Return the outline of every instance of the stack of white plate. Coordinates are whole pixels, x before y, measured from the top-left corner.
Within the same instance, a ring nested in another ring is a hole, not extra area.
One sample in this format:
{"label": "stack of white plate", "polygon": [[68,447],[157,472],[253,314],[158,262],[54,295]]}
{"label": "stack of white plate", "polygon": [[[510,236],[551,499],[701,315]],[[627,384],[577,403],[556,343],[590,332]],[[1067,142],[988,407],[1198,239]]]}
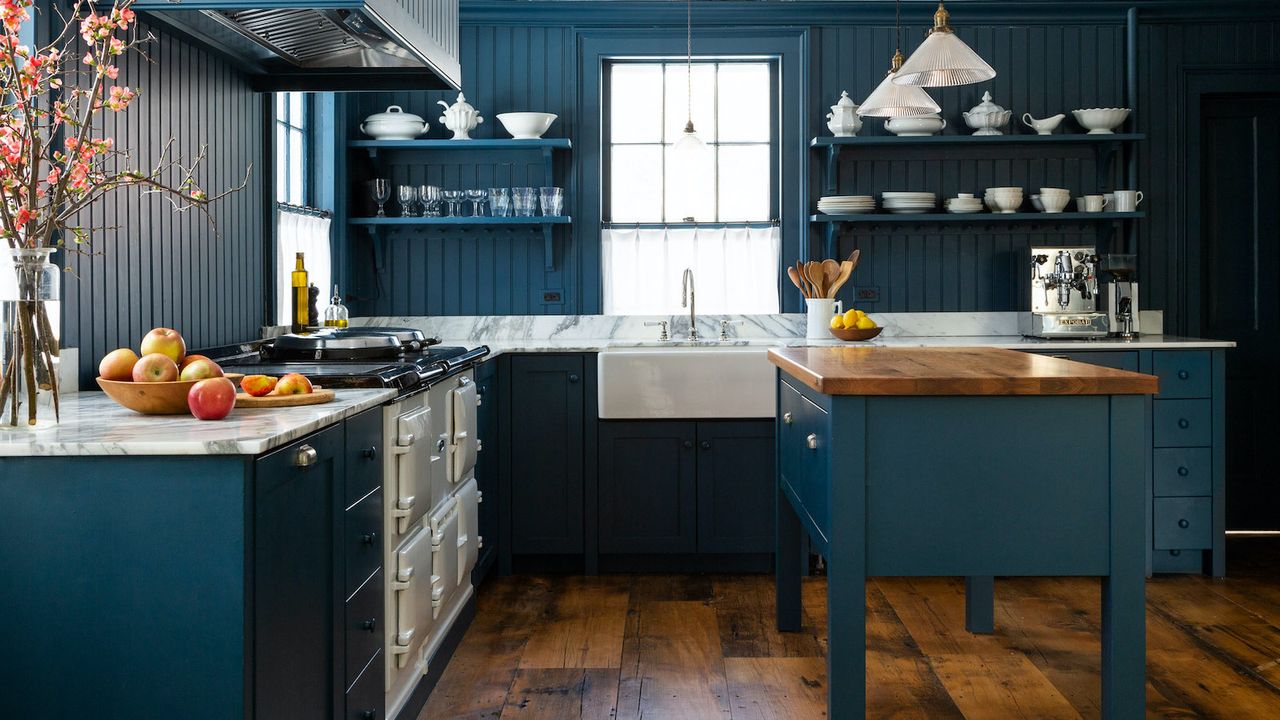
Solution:
{"label": "stack of white plate", "polygon": [[874,197],[870,196],[857,195],[853,196],[824,196],[818,200],[818,210],[823,213],[836,215],[847,214],[859,214],[873,212],[876,208]]}
{"label": "stack of white plate", "polygon": [[928,212],[934,210],[937,204],[936,194],[929,192],[882,192],[883,207],[891,213],[904,214]]}

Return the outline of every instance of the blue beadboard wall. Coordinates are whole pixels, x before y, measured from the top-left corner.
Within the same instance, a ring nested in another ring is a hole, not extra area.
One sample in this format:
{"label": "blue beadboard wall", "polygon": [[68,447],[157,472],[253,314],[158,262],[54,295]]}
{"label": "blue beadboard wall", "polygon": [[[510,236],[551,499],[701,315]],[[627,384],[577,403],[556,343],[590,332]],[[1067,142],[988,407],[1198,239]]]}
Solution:
{"label": "blue beadboard wall", "polygon": [[105,118],[103,131],[116,139],[117,146],[130,149],[141,167],[154,163],[167,137],[175,140],[172,152],[183,158],[194,158],[202,145],[208,145],[208,157],[198,178],[209,192],[238,185],[251,165],[254,169],[246,189],[212,206],[213,225],[198,212],[176,213],[164,198],[120,191],[93,206],[82,225],[107,229],[96,234],[88,247],[59,252],[68,271],[64,276],[64,346],[79,348],[81,387],[92,387],[99,357],[121,345],[136,348],[142,336],[155,325],[180,329],[191,348],[238,342],[258,337],[264,318],[263,252],[270,237],[263,224],[263,207],[268,194],[264,181],[263,96],[253,92],[229,64],[154,28],[145,28],[157,37],[147,48],[151,63],[136,55],[127,56],[121,67],[120,82],[142,89],[141,97],[127,112]]}
{"label": "blue beadboard wall", "polygon": [[[574,225],[570,241],[557,244],[557,270],[543,270],[541,235],[535,230],[400,231],[385,242],[386,257],[378,256],[361,229],[346,230],[348,280],[360,314],[518,314],[596,312],[600,272],[582,262],[583,247],[598,242],[599,228]],[[1214,9],[1201,6],[1195,18],[1164,14],[1139,19],[1139,129],[1151,138],[1140,150],[1140,183],[1149,215],[1140,232],[1143,307],[1167,310],[1166,328],[1187,333],[1188,305],[1196,303],[1187,249],[1197,240],[1182,218],[1187,203],[1178,169],[1180,108],[1177,104],[1183,66],[1224,64],[1274,68],[1280,61],[1280,28],[1275,19],[1205,19]],[[1017,118],[1026,110],[1039,117],[1080,107],[1126,105],[1125,68],[1126,46],[1125,5],[1092,3],[1086,13],[1066,13],[1042,3],[1008,3],[1013,21],[993,20],[1000,7],[966,18],[962,9],[951,9],[959,32],[1001,73],[991,84],[934,90],[952,130],[964,129],[961,112],[976,104],[986,89]],[[473,136],[503,137],[493,115],[506,110],[543,110],[560,115],[549,135],[573,137],[593,129],[599,109],[577,107],[577,45],[582,33],[597,27],[671,27],[683,23],[683,14],[657,4],[645,22],[635,22],[636,3],[546,3],[561,6],[560,14],[530,21],[538,3],[465,4],[461,36],[465,93],[487,119]],[[881,311],[1018,310],[1026,303],[1024,256],[1029,244],[1093,239],[1093,231],[1066,227],[1035,232],[980,228],[967,232],[911,231],[843,236],[840,253],[862,246],[864,259],[853,282],[879,289],[880,299],[866,308]],[[742,12],[741,26],[757,28],[806,26],[810,60],[806,69],[809,117],[807,128],[783,128],[782,149],[804,155],[804,177],[783,180],[804,183],[811,197],[819,195],[819,155],[805,149],[809,137],[827,134],[824,115],[843,89],[861,100],[882,77],[893,49],[893,29],[882,7],[876,17],[862,22],[849,10],[826,17],[807,4],[755,3]],[[962,153],[945,160],[896,156],[846,166],[841,191],[865,193],[909,189],[980,193],[987,185],[1059,186],[1092,191],[1098,189],[1092,159],[1087,153],[1062,159],[1036,154],[988,157]],[[466,186],[525,175],[529,168],[493,157],[410,158],[391,174]],[[346,139],[357,137],[358,119],[395,103],[432,120],[431,138],[446,135],[436,122],[445,93],[363,93],[347,97]],[[344,188],[353,194],[347,210],[366,213],[360,181],[370,176],[366,158],[350,152]],[[922,36],[929,13],[918,2],[904,9],[907,51]],[[595,202],[599,190],[569,183],[570,202]],[[784,308],[798,310],[798,295],[784,282]],[[703,20],[724,29],[728,9]],[[560,292],[561,302],[543,303],[544,291]],[[710,3],[694,3],[695,26]],[[863,133],[883,134],[879,121],[871,120]],[[821,228],[812,229],[812,251],[820,248]],[[785,248],[783,257],[795,257],[800,248]]]}

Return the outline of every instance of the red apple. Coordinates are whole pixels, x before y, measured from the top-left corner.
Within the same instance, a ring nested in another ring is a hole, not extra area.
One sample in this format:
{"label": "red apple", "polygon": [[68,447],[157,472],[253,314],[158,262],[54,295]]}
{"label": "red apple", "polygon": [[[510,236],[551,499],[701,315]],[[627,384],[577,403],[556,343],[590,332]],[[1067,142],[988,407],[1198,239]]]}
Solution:
{"label": "red apple", "polygon": [[296,373],[290,373],[281,377],[275,387],[275,394],[280,395],[303,394],[308,394],[313,392],[313,388],[311,382],[303,375]]}
{"label": "red apple", "polygon": [[207,356],[196,354],[190,354],[185,356],[179,364],[180,370],[184,369],[189,365],[198,360],[210,360]]}
{"label": "red apple", "polygon": [[200,380],[210,378],[223,377],[223,372],[220,366],[213,361],[206,358],[189,363],[185,363],[181,366],[180,371],[179,379],[184,381],[191,380]]}
{"label": "red apple", "polygon": [[158,353],[167,356],[176,363],[181,363],[186,355],[186,345],[181,335],[175,330],[167,328],[154,328],[142,340],[139,353],[144,356],[149,354]]}
{"label": "red apple", "polygon": [[255,397],[259,397],[267,395],[273,391],[277,384],[278,379],[274,377],[262,375],[248,375],[241,379],[240,384],[241,388],[249,395]]}
{"label": "red apple", "polygon": [[169,382],[178,380],[178,367],[175,361],[166,355],[158,353],[151,353],[144,356],[135,363],[132,370],[132,381],[137,382]]}
{"label": "red apple", "polygon": [[232,381],[223,377],[202,379],[193,385],[188,392],[187,401],[192,415],[201,420],[221,420],[231,413],[236,401],[236,387]]}
{"label": "red apple", "polygon": [[99,374],[103,379],[115,381],[131,381],[133,369],[139,358],[137,354],[130,348],[120,348],[110,352],[102,358],[99,367]]}

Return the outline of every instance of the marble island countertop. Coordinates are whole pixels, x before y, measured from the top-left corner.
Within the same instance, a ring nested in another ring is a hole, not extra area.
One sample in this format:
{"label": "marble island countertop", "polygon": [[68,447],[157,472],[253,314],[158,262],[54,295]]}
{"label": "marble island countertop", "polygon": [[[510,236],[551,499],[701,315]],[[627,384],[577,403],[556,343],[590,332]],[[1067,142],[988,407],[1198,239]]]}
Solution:
{"label": "marble island countertop", "polygon": [[65,395],[62,400],[61,422],[33,430],[0,427],[0,457],[35,456],[153,455],[257,455],[382,403],[394,396],[395,392],[389,389],[338,390],[335,401],[319,405],[266,409],[236,409],[228,418],[218,421],[201,421],[189,416],[149,416],[139,414],[120,406],[101,392],[85,392]]}

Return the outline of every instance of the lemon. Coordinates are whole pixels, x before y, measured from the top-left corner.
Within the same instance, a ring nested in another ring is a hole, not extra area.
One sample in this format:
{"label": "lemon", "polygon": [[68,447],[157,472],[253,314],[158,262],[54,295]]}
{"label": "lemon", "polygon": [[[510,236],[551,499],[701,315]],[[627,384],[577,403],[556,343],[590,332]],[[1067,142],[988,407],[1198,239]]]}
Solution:
{"label": "lemon", "polygon": [[857,320],[859,311],[852,309],[850,309],[843,314],[844,327],[853,328]]}
{"label": "lemon", "polygon": [[856,324],[856,328],[862,330],[868,330],[877,327],[875,321],[868,317],[864,316],[857,320]]}
{"label": "lemon", "polygon": [[867,317],[867,315],[864,310],[859,309],[855,311],[858,318],[863,318]]}
{"label": "lemon", "polygon": [[830,323],[830,327],[833,329],[841,329],[845,328],[844,320],[842,315],[837,314],[833,316]]}

